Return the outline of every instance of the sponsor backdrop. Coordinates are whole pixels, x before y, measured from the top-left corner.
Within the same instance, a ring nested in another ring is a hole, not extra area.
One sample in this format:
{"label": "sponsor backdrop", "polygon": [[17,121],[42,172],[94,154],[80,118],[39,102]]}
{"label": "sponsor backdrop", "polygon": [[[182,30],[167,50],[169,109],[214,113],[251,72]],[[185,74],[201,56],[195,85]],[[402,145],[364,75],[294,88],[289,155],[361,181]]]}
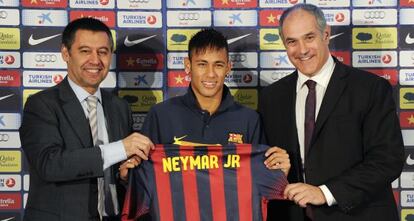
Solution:
{"label": "sponsor backdrop", "polygon": [[233,71],[226,79],[226,83],[239,102],[253,108],[257,108],[257,96],[259,88],[278,80],[294,70],[286,54],[277,29],[279,16],[285,8],[298,3],[311,3],[322,7],[328,22],[332,27],[331,47],[333,55],[345,63],[371,72],[387,79],[395,88],[395,100],[397,104],[406,148],[406,166],[400,178],[393,182],[395,197],[400,209],[401,220],[414,220],[414,27],[414,0],[0,0],[0,220],[20,220],[27,197],[29,186],[28,166],[22,153],[18,134],[23,106],[28,96],[60,82],[66,75],[66,65],[59,54],[62,29],[70,21],[80,17],[91,16],[105,22],[112,30],[116,40],[116,47],[110,73],[101,86],[115,91],[121,97],[128,101],[134,113],[134,127],[139,130],[151,105],[185,92],[191,78],[182,70],[188,42],[192,34],[205,27],[213,27],[223,32],[228,38],[231,60],[234,65]]}

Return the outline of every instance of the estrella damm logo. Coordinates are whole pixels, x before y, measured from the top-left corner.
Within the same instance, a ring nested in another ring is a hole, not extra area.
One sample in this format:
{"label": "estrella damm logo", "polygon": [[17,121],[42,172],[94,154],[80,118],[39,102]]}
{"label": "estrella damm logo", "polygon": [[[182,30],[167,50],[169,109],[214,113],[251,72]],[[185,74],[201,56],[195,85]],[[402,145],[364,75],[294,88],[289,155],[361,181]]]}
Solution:
{"label": "estrella damm logo", "polygon": [[273,29],[261,29],[260,32],[260,49],[263,50],[285,50],[281,37],[279,34],[279,30],[275,28],[271,28]]}
{"label": "estrella damm logo", "polygon": [[25,89],[23,92],[23,106],[24,106],[27,100],[30,96],[35,94],[43,90],[39,89]]}
{"label": "estrella damm logo", "polygon": [[20,49],[20,30],[17,28],[0,28],[0,49],[9,49],[13,50]]}
{"label": "estrella damm logo", "polygon": [[160,90],[144,90],[146,91],[140,90],[120,90],[118,96],[126,100],[129,104],[133,112],[148,112],[151,107],[152,106],[162,101],[163,101],[163,92]]}
{"label": "estrella damm logo", "polygon": [[397,48],[397,43],[398,37],[397,32],[397,28],[393,27],[389,27],[385,28],[353,28],[352,33],[352,44],[354,49],[393,49]]}
{"label": "estrella damm logo", "polygon": [[414,88],[400,88],[400,108],[403,109],[414,109]]}
{"label": "estrella damm logo", "polygon": [[0,151],[0,172],[20,172],[21,170],[21,152],[19,151]]}
{"label": "estrella damm logo", "polygon": [[199,31],[201,29],[171,29],[167,30],[167,46],[168,50],[173,50],[184,51],[188,50],[188,45],[189,41],[193,35]]}
{"label": "estrella damm logo", "polygon": [[257,109],[258,99],[257,89],[230,89],[231,94],[233,95],[235,100],[239,103],[255,110]]}

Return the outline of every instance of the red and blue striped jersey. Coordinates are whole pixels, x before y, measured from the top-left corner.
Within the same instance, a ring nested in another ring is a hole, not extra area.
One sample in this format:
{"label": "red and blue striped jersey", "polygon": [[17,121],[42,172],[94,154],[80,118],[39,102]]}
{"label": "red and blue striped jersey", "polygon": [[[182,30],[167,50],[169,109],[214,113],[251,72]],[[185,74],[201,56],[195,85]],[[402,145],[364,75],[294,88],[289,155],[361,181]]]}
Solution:
{"label": "red and blue striped jersey", "polygon": [[130,171],[129,184],[123,208],[122,220],[134,220],[147,213],[151,214],[152,220],[159,221],[242,221],[264,221],[267,207],[265,201],[272,199],[283,199],[283,191],[287,183],[287,179],[281,170],[268,170],[264,164],[265,158],[264,154],[268,147],[263,145],[240,144],[240,145],[193,147],[172,145],[156,145],[155,149],[150,156],[150,160],[142,162],[140,166]]}

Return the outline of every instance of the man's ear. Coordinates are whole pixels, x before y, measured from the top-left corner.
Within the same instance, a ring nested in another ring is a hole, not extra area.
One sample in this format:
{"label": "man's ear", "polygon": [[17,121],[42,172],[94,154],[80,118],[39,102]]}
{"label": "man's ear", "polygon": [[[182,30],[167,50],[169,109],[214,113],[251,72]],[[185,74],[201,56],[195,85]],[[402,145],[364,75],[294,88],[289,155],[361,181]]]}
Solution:
{"label": "man's ear", "polygon": [[329,41],[330,40],[331,32],[331,27],[328,25],[326,25],[324,32],[324,36],[323,36],[325,41]]}
{"label": "man's ear", "polygon": [[227,58],[229,59],[227,66],[227,70],[228,68],[226,75],[226,76],[229,75],[229,74],[231,71],[233,64],[230,59],[231,58]]}
{"label": "man's ear", "polygon": [[184,60],[184,66],[186,75],[187,74],[189,74],[191,70],[191,62],[189,58],[187,56]]}
{"label": "man's ear", "polygon": [[61,48],[61,55],[63,59],[63,60],[67,62],[69,60],[70,54],[69,56],[69,51],[66,46],[62,45]]}

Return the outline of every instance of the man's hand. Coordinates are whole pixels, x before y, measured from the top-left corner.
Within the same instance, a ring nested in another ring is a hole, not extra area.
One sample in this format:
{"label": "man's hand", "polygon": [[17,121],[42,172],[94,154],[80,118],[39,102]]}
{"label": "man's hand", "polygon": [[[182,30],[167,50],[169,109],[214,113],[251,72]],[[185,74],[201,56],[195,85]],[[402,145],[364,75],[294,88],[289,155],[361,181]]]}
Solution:
{"label": "man's hand", "polygon": [[281,169],[284,173],[287,176],[291,166],[289,157],[288,153],[284,149],[277,147],[271,147],[266,151],[265,155],[267,158],[264,162],[267,168],[272,169]]}
{"label": "man's hand", "polygon": [[128,169],[134,168],[140,164],[142,160],[141,159],[141,158],[137,156],[134,156],[130,158],[122,163],[119,168],[120,174],[120,179],[127,181],[128,179]]}
{"label": "man's hand", "polygon": [[288,184],[285,189],[284,192],[284,197],[294,202],[301,207],[306,208],[307,204],[318,205],[322,205],[326,203],[326,200],[324,195],[322,191],[319,187],[303,183],[296,183],[292,184]]}
{"label": "man's hand", "polygon": [[139,133],[135,132],[130,135],[122,140],[125,150],[126,153],[128,158],[135,155],[139,157],[144,160],[148,160],[148,156],[150,149],[154,149],[154,145],[149,138]]}

